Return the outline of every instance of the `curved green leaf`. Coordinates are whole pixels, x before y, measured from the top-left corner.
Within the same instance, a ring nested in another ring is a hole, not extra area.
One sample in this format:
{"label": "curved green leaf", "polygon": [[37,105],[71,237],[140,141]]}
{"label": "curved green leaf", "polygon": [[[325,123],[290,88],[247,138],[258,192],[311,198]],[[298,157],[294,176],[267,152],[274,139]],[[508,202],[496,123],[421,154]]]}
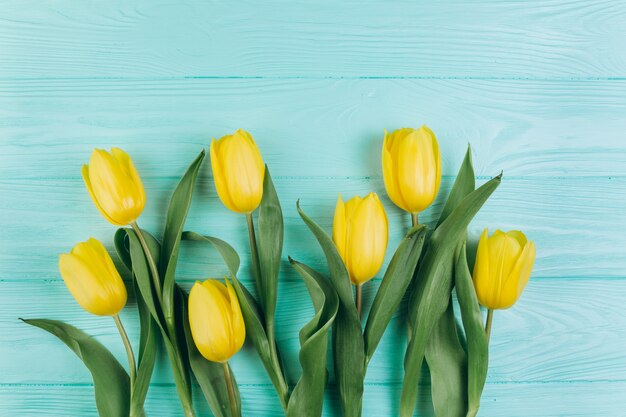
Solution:
{"label": "curved green leaf", "polygon": [[461,344],[457,330],[456,321],[453,309],[453,305],[450,298],[447,308],[438,321],[426,346],[425,355],[430,372],[431,380],[431,392],[434,411],[437,417],[464,417],[467,409],[467,355]]}
{"label": "curved green leaf", "polygon": [[300,343],[301,347],[299,356],[302,369],[302,374],[291,395],[286,413],[287,417],[318,417],[322,415],[324,392],[328,375],[326,367],[326,357],[328,349],[328,332],[334,321],[338,310],[338,298],[334,290],[322,275],[308,266],[289,258],[291,264],[305,281],[315,309],[315,316],[300,330]]}
{"label": "curved green leaf", "polygon": [[459,240],[466,232],[468,224],[502,180],[499,175],[465,197],[451,213],[431,235],[428,249],[416,275],[416,282],[409,300],[408,315],[410,329],[409,340],[405,357],[405,370],[400,407],[400,417],[412,417],[417,398],[417,385],[419,377],[419,372],[423,361],[427,343],[435,326],[448,307],[450,293],[452,289],[452,259]]}
{"label": "curved green leaf", "polygon": [[332,284],[339,298],[340,303],[333,330],[333,345],[335,368],[335,375],[340,397],[343,417],[357,417],[361,415],[363,390],[363,384],[365,373],[365,357],[364,342],[360,320],[354,302],[352,287],[347,270],[330,236],[301,210],[298,201],[297,208],[301,217],[318,241],[326,257]]}
{"label": "curved green leaf", "polygon": [[283,245],[283,217],[280,204],[269,170],[266,165],[265,170],[262,201],[259,207],[257,243],[258,247],[260,282],[258,293],[260,301],[264,314],[264,320],[270,347],[275,346],[274,335],[274,319],[277,300],[277,292],[279,272]]}
{"label": "curved green leaf", "polygon": [[[448,307],[437,323],[427,344],[425,352],[425,358],[430,370],[432,399],[435,415],[441,417],[462,417],[466,414],[467,406],[467,357],[458,330],[450,295]],[[441,214],[438,222],[438,226],[446,219],[465,197],[475,189],[475,180],[471,157],[471,149],[468,145],[467,152]],[[442,261],[453,264],[453,258]],[[446,269],[452,274],[452,266]]]}
{"label": "curved green leaf", "polygon": [[[138,280],[142,280],[151,283],[145,258],[140,255],[144,252],[137,240],[134,244],[134,252],[135,264],[140,267],[133,269],[133,256],[130,249],[131,243],[129,233],[136,240],[136,236],[133,230],[120,228],[115,232],[114,241],[117,254],[128,270],[132,272],[133,278],[133,285],[140,321],[140,344],[138,354],[138,362],[136,377],[131,398],[131,409],[132,415],[143,415],[143,407],[146,398],[156,359],[158,333],[158,327],[142,294]],[[142,231],[147,242],[153,253],[158,254],[160,246],[154,237],[147,232]],[[139,265],[143,264],[143,270]]]}
{"label": "curved green leaf", "polygon": [[173,327],[174,319],[174,304],[175,274],[179,252],[180,241],[184,225],[191,202],[194,188],[199,169],[205,156],[205,152],[203,149],[188,168],[175,189],[169,203],[166,219],[165,227],[161,249],[160,264],[159,270],[163,278],[163,312],[168,328]]}
{"label": "curved green leaf", "polygon": [[[119,228],[115,234],[114,239],[114,243],[119,257],[132,272],[134,278],[138,289],[147,308],[157,324],[162,327],[162,317],[158,308],[157,298],[154,292],[153,283],[147,261],[142,247],[134,230],[126,228]],[[160,246],[157,240],[147,232],[142,230],[142,233],[150,249],[151,253],[158,257]],[[154,262],[159,262],[157,257]]]}
{"label": "curved green leaf", "polygon": [[84,332],[70,325],[60,321],[44,319],[29,319],[23,321],[27,324],[41,328],[56,336],[70,348],[83,362],[90,372],[93,378],[96,404],[100,417],[115,417],[128,416],[130,409],[130,383],[128,374],[114,356],[100,343]]}
{"label": "curved green leaf", "polygon": [[193,232],[183,232],[183,239],[185,240],[208,243],[212,245],[221,255],[231,275],[233,286],[237,294],[246,326],[247,337],[252,341],[276,390],[282,406],[286,409],[289,396],[288,387],[286,383],[277,357],[272,355],[268,339],[263,324],[263,320],[256,302],[253,297],[237,278],[237,274],[239,266],[239,257],[234,249],[227,243],[220,239],[208,236],[204,236]]}
{"label": "curved green leaf", "polygon": [[465,242],[458,252],[455,265],[455,276],[456,290],[467,341],[468,359],[468,406],[467,417],[474,417],[478,412],[482,392],[486,379],[488,368],[488,343],[483,324],[483,319],[470,272],[467,263]]}
{"label": "curved green leaf", "polygon": [[388,324],[401,301],[410,283],[421,254],[426,234],[426,227],[421,224],[410,229],[398,247],[387,269],[373,302],[367,321],[364,333],[364,338],[366,357],[366,364],[371,359],[379,342],[383,335]]}
{"label": "curved green leaf", "polygon": [[136,281],[134,281],[135,294],[139,313],[140,323],[140,344],[138,353],[138,357],[136,377],[131,398],[131,415],[143,415],[144,404],[153,372],[156,359],[158,333],[158,327],[151,314],[141,294]]}

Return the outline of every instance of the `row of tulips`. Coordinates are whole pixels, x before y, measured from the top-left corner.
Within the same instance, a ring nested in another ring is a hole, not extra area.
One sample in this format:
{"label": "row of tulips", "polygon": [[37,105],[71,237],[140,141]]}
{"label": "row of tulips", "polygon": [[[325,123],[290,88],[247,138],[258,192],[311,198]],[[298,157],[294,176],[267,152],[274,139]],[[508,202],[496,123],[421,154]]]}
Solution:
{"label": "row of tulips", "polygon": [[[429,207],[438,195],[441,178],[441,158],[435,134],[425,126],[418,129],[401,129],[385,135],[382,151],[384,184],[390,200],[411,216],[410,228],[394,252],[363,324],[361,287],[378,274],[384,262],[388,243],[388,219],[379,197],[374,193],[344,201],[338,196],[331,237],[298,207],[298,212],[319,243],[329,266],[325,274],[289,257],[290,263],[303,279],[313,302],[315,315],[300,331],[302,377],[289,385],[275,338],[275,316],[283,237],[282,210],[268,170],[250,133],[240,130],[211,143],[210,156],[217,195],[228,209],[245,215],[249,233],[251,267],[256,297],[239,281],[239,255],[224,240],[183,230],[204,151],[195,159],[181,179],[170,200],[161,242],[136,224],[147,199],[142,182],[129,156],[121,149],[95,150],[82,172],[89,195],[105,219],[120,228],[113,239],[118,256],[130,274],[140,319],[140,337],[137,356],[118,315],[127,303],[127,291],[120,273],[103,244],[92,238],[59,257],[59,270],[71,294],[85,310],[97,315],[113,317],[128,355],[128,373],[105,347],[81,331],[65,323],[43,319],[24,320],[56,335],[79,355],[93,376],[97,408],[102,417],[145,416],[144,406],[160,340],[167,352],[184,415],[195,416],[191,392],[193,374],[215,416],[241,416],[241,398],[228,360],[239,351],[247,337],[252,341],[276,390],[279,401],[287,416],[321,416],[327,378],[326,357],[331,327],[335,380],[344,417],[362,415],[363,384],[367,367],[392,316],[406,293],[408,331],[404,378],[399,413],[404,417],[413,415],[417,397],[417,381],[424,359],[430,368],[433,406],[437,417],[476,416],[487,372],[488,343],[493,310],[511,307],[520,296],[530,276],[535,256],[535,246],[520,231],[496,232],[490,237],[486,228],[479,241],[473,275],[468,272],[466,242],[468,224],[501,181],[499,175],[476,190],[469,148],[436,226],[431,229],[419,223],[419,213]],[[208,244],[223,257],[228,273],[223,283],[213,279],[195,283],[188,294],[174,282],[181,241]],[[452,295],[455,288],[463,331],[457,326]],[[488,308],[486,325],[478,303]]]}

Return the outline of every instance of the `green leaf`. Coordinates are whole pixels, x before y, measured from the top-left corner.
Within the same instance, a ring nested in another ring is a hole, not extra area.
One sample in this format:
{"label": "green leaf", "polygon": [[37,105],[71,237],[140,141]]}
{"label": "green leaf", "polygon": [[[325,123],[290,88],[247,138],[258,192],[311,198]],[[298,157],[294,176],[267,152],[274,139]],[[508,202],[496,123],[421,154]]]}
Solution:
{"label": "green leaf", "polygon": [[[197,349],[190,330],[187,309],[187,304],[188,296],[185,291],[177,287],[181,302],[180,304],[182,321],[185,337],[190,365],[196,379],[214,416],[217,417],[234,417],[230,408],[230,403],[222,364],[209,361],[204,358]],[[241,416],[241,405],[238,387],[235,382],[234,386],[238,408],[237,416]]]}
{"label": "green leaf", "polygon": [[[172,370],[177,392],[184,407],[191,407],[191,394],[189,376],[184,360],[176,339],[172,339],[165,325],[161,311],[158,306],[157,298],[154,289],[147,261],[136,233],[131,229],[118,229],[114,240],[116,249],[125,263],[130,259],[130,264],[137,287],[147,310],[153,318],[153,322],[161,332],[162,338]],[[155,264],[159,261],[160,246],[157,240],[146,231],[142,230],[142,234],[146,240],[151,253],[156,257]]]}
{"label": "green leaf", "polygon": [[335,375],[340,397],[343,417],[357,417],[361,415],[363,390],[363,384],[365,373],[365,357],[364,342],[360,320],[354,302],[352,287],[347,270],[332,240],[325,231],[305,214],[301,209],[298,202],[297,207],[299,214],[318,241],[325,255],[330,273],[331,281],[338,296],[340,303],[333,329],[333,345],[335,368]]}
{"label": "green leaf", "polygon": [[174,302],[175,274],[179,252],[180,241],[184,225],[191,202],[194,188],[199,169],[205,156],[205,152],[203,149],[189,167],[176,187],[170,200],[167,213],[162,245],[159,270],[163,278],[163,312],[168,329],[171,333],[174,321]]}
{"label": "green leaf", "polygon": [[448,306],[450,293],[452,289],[452,260],[458,241],[465,235],[468,224],[499,184],[501,180],[501,174],[466,196],[433,233],[430,238],[428,249],[416,275],[416,283],[408,303],[409,335],[409,341],[405,357],[405,370],[400,407],[400,417],[412,417],[417,398],[417,383],[427,344],[433,330]]}
{"label": "green leaf", "polygon": [[259,209],[257,245],[258,243],[259,265],[261,278],[258,290],[260,302],[263,310],[268,339],[271,347],[275,344],[274,337],[274,319],[277,300],[277,289],[283,242],[283,218],[280,203],[267,165],[265,169],[262,200]]}
{"label": "green leaf", "polygon": [[438,221],[437,227],[445,220],[468,194],[475,190],[475,176],[472,163],[471,148],[469,145],[467,151],[456,178]]}
{"label": "green leaf", "polygon": [[367,364],[370,360],[388,324],[401,301],[410,283],[421,254],[426,234],[426,226],[419,225],[410,229],[398,247],[387,269],[373,302],[368,318],[364,334],[364,339]]}
{"label": "green leaf", "polygon": [[140,345],[138,353],[138,360],[136,377],[131,398],[131,415],[143,415],[144,404],[153,372],[156,359],[158,333],[158,326],[151,315],[145,302],[140,292],[136,281],[134,281],[135,294],[139,313],[140,323]]}
{"label": "green leaf", "polygon": [[83,362],[90,372],[93,378],[96,404],[100,417],[114,417],[129,416],[130,407],[130,383],[128,374],[114,356],[101,344],[84,332],[70,325],[60,321],[43,319],[22,320],[27,324],[41,328],[56,336],[70,348]]}
{"label": "green leaf", "polygon": [[[153,283],[147,261],[138,238],[134,230],[125,228],[119,228],[114,237],[114,243],[119,257],[132,272],[138,289],[147,308],[157,324],[162,327],[162,317],[158,308],[157,298],[154,292]],[[158,257],[160,246],[157,240],[147,232],[142,230],[145,239],[152,254]],[[154,262],[159,262],[156,258]]]}
{"label": "green leaf", "polygon": [[234,249],[227,243],[220,239],[208,236],[204,236],[193,232],[183,232],[183,239],[185,240],[208,243],[214,247],[221,255],[230,273],[233,285],[239,300],[246,327],[246,333],[254,345],[275,388],[282,406],[286,409],[289,396],[288,387],[286,383],[277,357],[272,355],[268,339],[263,324],[263,320],[256,302],[253,297],[237,278],[237,274],[239,266],[239,257]]}
{"label": "green leaf", "polygon": [[434,411],[436,416],[445,417],[465,417],[467,408],[467,357],[459,338],[452,303],[450,298],[447,308],[432,331],[430,339],[426,347],[425,354],[431,377],[431,391]]}
{"label": "green leaf", "polygon": [[306,284],[314,306],[315,312],[313,319],[306,324],[300,331],[300,343],[301,347],[299,356],[302,369],[301,377],[295,387],[289,400],[286,417],[318,417],[322,415],[324,392],[328,376],[328,372],[326,368],[326,357],[328,349],[328,332],[334,321],[338,310],[338,298],[334,290],[322,275],[309,267],[290,258],[290,262],[303,279]]}
{"label": "green leaf", "polygon": [[456,290],[467,341],[468,359],[468,408],[467,417],[474,417],[478,412],[482,392],[486,379],[488,367],[488,343],[483,324],[483,319],[470,272],[467,263],[465,242],[457,253],[455,268],[455,276]]}
{"label": "green leaf", "polygon": [[[425,351],[425,358],[430,370],[432,399],[435,415],[442,417],[464,417],[467,409],[467,356],[458,333],[451,296],[448,302],[448,307],[437,323]],[[471,159],[471,149],[469,145],[465,157],[437,224],[443,223],[464,198],[475,189],[475,183],[474,172]],[[443,261],[451,264],[445,269],[452,275],[454,259],[450,258]]]}

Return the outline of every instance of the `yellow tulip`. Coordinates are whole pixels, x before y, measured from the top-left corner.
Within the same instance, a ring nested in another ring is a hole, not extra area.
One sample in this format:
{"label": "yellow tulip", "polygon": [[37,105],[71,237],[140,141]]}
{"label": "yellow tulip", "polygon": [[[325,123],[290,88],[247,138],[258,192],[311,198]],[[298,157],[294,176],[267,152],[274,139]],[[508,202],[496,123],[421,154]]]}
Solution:
{"label": "yellow tulip", "polygon": [[441,177],[441,159],[437,140],[433,132],[427,126],[423,126],[418,129],[406,128],[400,129],[388,134],[386,130],[382,152],[382,162],[384,182],[389,197],[397,206],[408,212],[415,214],[422,211],[432,204],[439,190]]}
{"label": "yellow tulip", "polygon": [[225,136],[218,140],[213,139],[210,150],[212,169],[217,192],[223,204],[232,211],[240,213],[250,213],[258,207],[262,199],[265,168],[260,152],[251,135],[240,128],[234,134]]}
{"label": "yellow tulip", "polygon": [[388,222],[383,205],[375,193],[370,193],[364,198],[357,196],[344,203],[340,195],[338,199],[335,211],[333,226],[333,240],[350,276],[352,283],[359,286],[374,277],[381,267],[384,259],[388,241]]}
{"label": "yellow tulip", "polygon": [[227,279],[225,285],[216,280],[209,279],[203,282],[196,282],[190,291],[189,300],[189,320],[192,336],[196,346],[202,355],[209,361],[224,363],[241,349],[246,335],[244,321],[236,293]]}
{"label": "yellow tulip", "polygon": [[112,148],[110,152],[96,148],[92,154],[88,165],[84,165],[82,169],[82,175],[90,195],[96,206],[104,217],[114,225],[125,226],[136,221],[144,209],[146,198],[142,182],[128,154],[118,148]]}
{"label": "yellow tulip", "polygon": [[473,275],[473,280],[480,303],[489,309],[505,309],[511,307],[520,297],[530,277],[536,254],[535,244],[527,239],[521,231],[514,231],[504,232],[497,230],[492,236],[488,238],[488,229],[485,229],[480,238]]}
{"label": "yellow tulip", "polygon": [[110,256],[102,244],[94,238],[90,238],[87,242],[78,243],[69,253],[61,254],[59,260],[59,269],[65,283],[71,293],[81,307],[93,314],[99,315],[114,316],[119,313],[126,303],[127,299],[127,292],[123,281]]}

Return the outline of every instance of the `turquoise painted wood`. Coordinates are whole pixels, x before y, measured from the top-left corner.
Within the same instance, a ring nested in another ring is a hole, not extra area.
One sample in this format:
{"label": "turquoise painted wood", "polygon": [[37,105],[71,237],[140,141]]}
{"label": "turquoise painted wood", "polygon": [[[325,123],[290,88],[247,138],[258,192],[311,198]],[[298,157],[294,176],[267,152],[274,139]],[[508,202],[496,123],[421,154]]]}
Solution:
{"label": "turquoise painted wood", "polygon": [[[65,320],[95,335],[124,363],[124,351],[111,320],[88,315],[77,306],[65,288],[56,268],[57,255],[91,235],[110,245],[114,228],[99,216],[82,185],[80,169],[94,147],[121,146],[131,153],[145,182],[149,201],[140,223],[159,235],[167,198],[188,163],[211,140],[242,126],[253,133],[272,172],[285,213],[286,239],[279,291],[277,339],[292,383],[299,377],[297,332],[313,313],[304,285],[286,262],[287,254],[323,270],[323,255],[295,212],[296,199],[329,231],[336,197],[375,191],[382,195],[391,225],[390,249],[396,246],[409,221],[386,197],[380,171],[380,149],[384,130],[427,123],[438,135],[443,156],[443,189],[435,204],[419,217],[428,224],[436,219],[469,142],[479,183],[504,170],[504,182],[469,228],[473,243],[483,227],[521,228],[537,243],[538,255],[533,277],[521,301],[512,309],[496,313],[488,378],[480,417],[626,416],[626,314],[626,3],[621,0],[444,1],[432,2],[366,0],[345,2],[152,0],[114,1],[0,0],[0,416],[96,416],[89,374],[67,348],[47,334],[19,323],[17,317],[47,317]],[[396,416],[405,343],[404,306],[396,313],[367,372],[364,405],[364,416]],[[249,271],[244,220],[220,205],[207,163],[202,169],[187,228],[224,238],[240,250],[243,272]],[[282,411],[253,348],[247,345],[232,362],[241,388],[245,416],[280,416]],[[151,416],[181,416],[166,359],[161,353],[146,406]],[[220,260],[206,249],[184,246],[177,279],[188,288],[194,280],[225,273]],[[421,382],[417,416],[433,416],[426,374]],[[337,398],[331,375],[324,416],[339,416]],[[122,315],[136,341],[138,323],[132,297]],[[366,307],[371,300],[381,278],[376,278],[363,294]],[[201,417],[211,415],[198,390],[195,395]]]}

